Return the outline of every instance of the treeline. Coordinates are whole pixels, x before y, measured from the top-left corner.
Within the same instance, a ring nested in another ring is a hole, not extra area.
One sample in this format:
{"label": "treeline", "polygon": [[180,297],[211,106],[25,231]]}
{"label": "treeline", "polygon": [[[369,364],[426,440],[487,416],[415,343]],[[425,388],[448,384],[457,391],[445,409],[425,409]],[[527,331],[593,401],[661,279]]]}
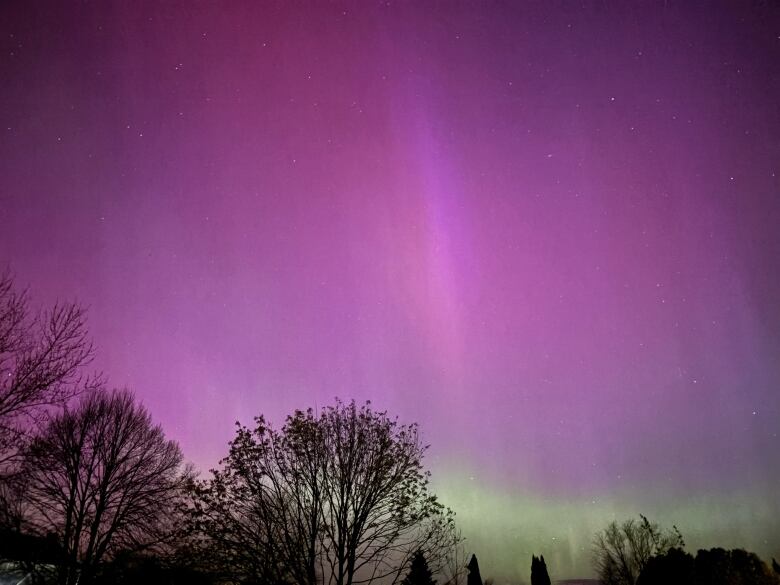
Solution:
{"label": "treeline", "polygon": [[719,548],[698,551],[695,557],[685,551],[685,541],[676,526],[666,531],[657,524],[640,515],[639,519],[630,519],[620,523],[614,521],[595,536],[594,543],[594,564],[601,581],[605,585],[780,585],[780,567],[773,558],[771,568],[756,555],[740,549],[726,550]]}
{"label": "treeline", "polygon": [[429,475],[422,466],[425,450],[415,425],[403,425],[367,404],[337,403],[318,411],[295,411],[277,431],[259,416],[251,427],[238,425],[226,457],[208,479],[199,479],[180,451],[128,390],[108,390],[102,377],[83,374],[94,356],[81,308],[74,304],[59,305],[41,313],[31,311],[26,291],[18,291],[7,273],[0,283],[0,555],[29,580],[63,585],[144,582],[191,583],[319,584],[350,585],[360,582],[397,583],[414,576],[421,562],[438,575],[457,580],[459,536],[452,511],[443,506],[429,488]]}
{"label": "treeline", "polygon": [[[593,582],[602,585],[780,585],[780,564],[773,558],[771,568],[755,554],[741,549],[729,550],[718,548],[698,551],[695,557],[685,551],[685,542],[679,530],[674,526],[669,530],[664,529],[641,514],[638,519],[629,519],[622,522],[613,521],[603,530],[598,532],[593,539],[593,557],[594,569],[600,579]],[[530,585],[552,585],[544,557],[532,555]],[[492,579],[482,580],[477,556],[473,555],[468,565],[467,585],[492,585]],[[418,581],[427,585],[433,585],[428,581]]]}
{"label": "treeline", "polygon": [[[83,310],[76,304],[59,304],[45,311],[32,311],[26,291],[17,290],[9,274],[0,276],[0,581],[4,573],[27,583],[55,583],[59,585],[154,584],[355,585],[366,583],[416,585],[491,585],[491,579],[483,581],[475,554],[468,559],[452,513],[432,494],[423,461],[426,450],[415,425],[405,425],[366,404],[337,402],[319,411],[296,411],[276,430],[260,415],[251,426],[238,425],[225,457],[207,479],[199,478],[180,451],[128,389],[108,389],[104,377],[88,374],[94,351],[86,330]],[[594,568],[604,585],[779,585],[777,563],[773,570],[752,553],[714,549],[689,555],[678,529],[664,530],[641,515],[640,519],[610,524],[594,538]],[[530,585],[551,585],[545,558],[532,556]]]}

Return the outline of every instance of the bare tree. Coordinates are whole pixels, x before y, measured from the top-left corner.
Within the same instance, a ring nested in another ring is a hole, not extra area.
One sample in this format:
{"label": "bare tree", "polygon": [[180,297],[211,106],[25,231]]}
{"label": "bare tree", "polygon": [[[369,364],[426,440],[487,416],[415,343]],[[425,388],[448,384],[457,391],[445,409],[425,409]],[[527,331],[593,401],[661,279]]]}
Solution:
{"label": "bare tree", "polygon": [[446,551],[439,572],[443,580],[443,585],[461,585],[465,578],[468,572],[466,559],[468,556],[464,544],[465,539],[462,536],[459,528],[454,535],[451,545]]}
{"label": "bare tree", "polygon": [[635,585],[639,575],[653,556],[665,554],[671,548],[684,546],[684,541],[676,526],[670,531],[662,530],[657,523],[652,523],[644,516],[640,515],[640,520],[630,519],[620,524],[614,520],[604,530],[596,534],[593,545],[594,566],[603,585]]}
{"label": "bare tree", "polygon": [[59,304],[34,316],[30,310],[27,292],[16,290],[11,276],[7,272],[0,275],[0,465],[6,474],[8,465],[15,457],[27,431],[45,415],[47,407],[63,405],[80,391],[98,384],[99,380],[82,378],[80,369],[91,361],[94,349],[87,336],[83,309],[75,304]]}
{"label": "bare tree", "polygon": [[451,511],[442,506],[428,490],[428,475],[421,467],[425,447],[420,444],[415,426],[404,426],[369,408],[338,402],[317,415],[311,410],[290,415],[280,433],[274,431],[259,417],[253,430],[240,426],[220,470],[213,471],[213,479],[196,485],[194,517],[204,546],[228,577],[242,582],[353,585],[366,582],[397,583],[403,578],[415,553],[423,552],[434,572],[443,568],[447,555],[460,540]]}
{"label": "bare tree", "polygon": [[177,444],[166,439],[161,428],[154,425],[146,409],[135,401],[132,393],[126,391],[90,392],[73,409],[67,408],[52,419],[26,450],[23,470],[27,478],[26,495],[34,513],[34,523],[39,532],[56,534],[67,558],[59,570],[58,581],[61,585],[86,584],[93,579],[101,563],[120,551],[146,550],[163,544],[174,534],[184,486],[191,476]]}
{"label": "bare tree", "polygon": [[383,412],[372,411],[369,402],[359,408],[354,401],[347,404],[337,401],[335,405],[328,407],[320,414],[319,424],[324,452],[323,534],[328,543],[326,558],[332,584],[347,585],[377,581],[396,583],[403,578],[415,553],[423,552],[433,572],[438,572],[456,535],[454,528],[454,514],[442,505],[429,490],[429,473],[423,470],[422,461],[426,446],[421,444],[416,425],[400,425]]}

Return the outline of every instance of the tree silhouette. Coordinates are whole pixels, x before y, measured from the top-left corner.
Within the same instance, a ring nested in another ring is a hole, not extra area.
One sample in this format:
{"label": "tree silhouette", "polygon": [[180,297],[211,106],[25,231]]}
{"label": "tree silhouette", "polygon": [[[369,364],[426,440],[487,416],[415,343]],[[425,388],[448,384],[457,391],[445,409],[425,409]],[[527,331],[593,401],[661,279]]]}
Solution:
{"label": "tree silhouette", "polygon": [[410,566],[409,572],[404,580],[403,579],[402,585],[435,585],[436,582],[433,578],[432,573],[425,558],[425,556],[421,551],[417,551],[413,557]]}
{"label": "tree silhouette", "polygon": [[166,439],[160,427],[153,425],[150,416],[128,391],[89,392],[73,410],[68,408],[52,419],[26,450],[23,470],[28,479],[26,495],[33,511],[33,523],[42,534],[55,533],[62,547],[65,559],[59,568],[57,581],[62,585],[85,584],[92,582],[102,561],[124,550],[140,550],[162,545],[174,536],[184,484],[189,480],[190,471],[182,466],[182,456],[177,443]]}
{"label": "tree silhouette", "polygon": [[620,524],[613,520],[604,530],[596,534],[593,545],[594,564],[597,574],[604,585],[633,585],[649,560],[653,556],[665,554],[670,548],[684,546],[683,538],[675,526],[669,531],[663,531],[657,523],[652,523],[645,517],[640,514],[640,521],[630,519]]}
{"label": "tree silhouette", "polygon": [[463,543],[463,539],[460,530],[457,529],[451,540],[451,544],[445,554],[439,570],[443,585],[460,585],[463,577],[467,574],[468,570],[464,560],[467,556]]}
{"label": "tree silhouette", "polygon": [[475,554],[473,554],[469,563],[467,566],[469,572],[467,579],[467,585],[483,585],[482,579],[480,573],[479,565]]}
{"label": "tree silhouette", "polygon": [[83,310],[77,304],[59,304],[35,315],[31,313],[27,292],[16,290],[13,280],[7,272],[0,276],[0,465],[5,464],[16,455],[22,438],[35,422],[41,422],[47,407],[61,406],[86,387],[97,387],[97,381],[83,378],[79,375],[80,369],[92,360],[93,347],[87,336]]}
{"label": "tree silhouette", "polygon": [[726,550],[719,548],[714,548],[709,550],[699,550],[695,559],[695,583],[711,585],[778,585],[780,579],[757,555],[740,549]]}
{"label": "tree silhouette", "polygon": [[672,548],[664,554],[651,558],[642,571],[637,581],[639,585],[778,585],[780,578],[759,558],[754,554],[738,549],[730,551],[718,548],[707,550],[699,550],[695,559],[689,554],[678,548]]}
{"label": "tree silhouette", "polygon": [[689,585],[695,582],[694,557],[679,548],[671,548],[666,553],[650,558],[637,579],[637,585]]}
{"label": "tree silhouette", "polygon": [[99,386],[99,380],[80,376],[81,369],[92,360],[93,349],[86,332],[83,309],[74,304],[60,304],[36,314],[31,311],[26,290],[16,290],[12,277],[7,272],[0,275],[0,529],[21,531],[24,518],[24,479],[19,473],[19,453],[29,438],[30,432],[42,423],[51,407],[60,407],[79,392]]}
{"label": "tree silhouette", "polygon": [[423,471],[422,460],[426,448],[420,442],[416,425],[400,425],[384,413],[373,411],[368,403],[358,409],[354,401],[347,404],[337,401],[335,405],[325,409],[319,419],[325,451],[324,468],[324,532],[332,546],[333,554],[328,556],[331,570],[337,575],[335,583],[351,585],[358,570],[366,569],[374,579],[390,576],[398,580],[416,551],[423,550],[428,561],[438,567],[452,542],[454,531],[453,513],[442,506],[428,488],[429,473]]}
{"label": "tree silhouette", "polygon": [[543,555],[538,558],[534,555],[532,555],[531,576],[531,585],[551,585],[550,577],[549,577],[545,561]]}
{"label": "tree silhouette", "polygon": [[299,412],[289,418],[281,434],[267,426],[263,417],[256,417],[254,430],[237,424],[237,435],[231,442],[228,456],[221,461],[221,468],[212,472],[212,479],[195,485],[193,518],[195,532],[203,537],[195,543],[196,555],[210,560],[212,570],[235,582],[280,583],[299,583],[311,585],[318,582],[317,573],[322,531],[322,459],[324,455],[314,419]]}
{"label": "tree silhouette", "polygon": [[772,565],[774,572],[780,575],[780,564],[778,564],[776,560],[773,557],[772,561]]}
{"label": "tree silhouette", "polygon": [[416,552],[422,552],[433,573],[438,571],[458,540],[452,512],[442,506],[428,488],[428,475],[421,467],[425,448],[420,444],[416,426],[401,426],[384,413],[371,410],[369,403],[361,407],[339,402],[316,415],[310,410],[289,416],[280,433],[273,430],[259,417],[253,430],[239,425],[228,455],[210,480],[196,485],[194,518],[202,547],[224,573],[234,580],[259,582],[350,585],[363,580],[394,583],[402,581]]}

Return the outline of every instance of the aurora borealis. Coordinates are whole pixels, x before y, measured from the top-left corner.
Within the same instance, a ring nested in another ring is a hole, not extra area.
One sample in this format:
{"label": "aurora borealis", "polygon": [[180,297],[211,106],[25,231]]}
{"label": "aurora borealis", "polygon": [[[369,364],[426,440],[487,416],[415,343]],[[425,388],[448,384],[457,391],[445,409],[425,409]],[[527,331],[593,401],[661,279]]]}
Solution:
{"label": "aurora borealis", "polygon": [[191,460],[205,471],[223,456],[235,422],[261,413],[278,425],[292,409],[327,404],[335,397],[362,399],[420,425],[430,447],[427,462],[442,500],[454,508],[485,575],[502,580],[526,578],[531,554],[544,554],[554,579],[590,575],[589,538],[611,518],[643,514],[680,528],[689,546],[745,547],[766,558],[780,555],[780,169],[780,8],[769,3],[617,2],[442,3],[436,2],[18,2],[0,5],[0,259],[39,303],[77,299],[89,308],[89,324],[98,352],[95,364],[115,386],[130,386]]}

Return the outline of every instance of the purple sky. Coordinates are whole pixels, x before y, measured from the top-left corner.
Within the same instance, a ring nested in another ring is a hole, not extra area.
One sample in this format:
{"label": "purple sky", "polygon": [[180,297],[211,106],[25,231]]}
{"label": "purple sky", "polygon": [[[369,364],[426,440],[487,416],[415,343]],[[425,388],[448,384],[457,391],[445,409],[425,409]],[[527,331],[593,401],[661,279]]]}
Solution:
{"label": "purple sky", "polygon": [[[335,395],[372,402],[420,425],[431,446],[429,464],[459,515],[488,576],[524,578],[532,551],[549,555],[554,578],[589,573],[587,538],[614,515],[644,513],[678,524],[694,546],[747,546],[766,556],[780,555],[780,274],[780,8],[753,3],[493,3],[374,2],[328,3],[84,2],[18,2],[0,6],[0,259],[41,303],[74,298],[89,306],[89,325],[99,349],[97,364],[115,385],[132,387],[187,455],[205,470],[225,454],[233,423],[263,413],[277,423],[294,408],[327,404]],[[491,508],[509,524],[489,523]],[[730,511],[716,522],[725,501]]]}

